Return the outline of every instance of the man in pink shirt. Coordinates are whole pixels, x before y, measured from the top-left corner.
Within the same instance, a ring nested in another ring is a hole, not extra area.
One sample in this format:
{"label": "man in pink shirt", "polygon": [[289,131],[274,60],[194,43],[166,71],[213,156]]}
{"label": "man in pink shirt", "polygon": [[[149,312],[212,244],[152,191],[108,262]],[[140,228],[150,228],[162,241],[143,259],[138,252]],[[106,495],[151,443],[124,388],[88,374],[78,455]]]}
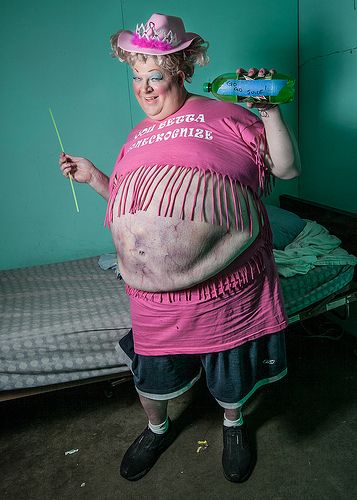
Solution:
{"label": "man in pink shirt", "polygon": [[[148,426],[127,450],[121,465],[121,475],[129,480],[137,480],[144,476],[176,437],[175,427],[167,415],[167,401],[190,389],[204,370],[209,391],[224,409],[222,465],[225,477],[232,482],[242,482],[250,476],[254,466],[254,459],[241,409],[248,397],[261,385],[280,379],[286,374],[284,332],[287,322],[272,250],[272,238],[266,211],[260,196],[269,191],[272,176],[289,179],[299,174],[298,157],[278,107],[257,104],[261,119],[243,107],[191,94],[186,89],[184,83],[191,80],[195,64],[207,64],[206,43],[197,33],[186,32],[181,18],[154,13],[146,23],[138,24],[135,32],[122,30],[111,38],[114,55],[129,64],[133,72],[133,90],[146,118],[133,129],[121,150],[110,179],[85,158],[62,154],[60,160],[62,171],[79,182],[86,182],[108,201],[106,224],[110,227],[117,252],[119,266],[130,300],[133,330],[119,344],[129,357],[136,388],[149,421]],[[249,77],[264,76],[268,71],[251,69],[248,73]]]}

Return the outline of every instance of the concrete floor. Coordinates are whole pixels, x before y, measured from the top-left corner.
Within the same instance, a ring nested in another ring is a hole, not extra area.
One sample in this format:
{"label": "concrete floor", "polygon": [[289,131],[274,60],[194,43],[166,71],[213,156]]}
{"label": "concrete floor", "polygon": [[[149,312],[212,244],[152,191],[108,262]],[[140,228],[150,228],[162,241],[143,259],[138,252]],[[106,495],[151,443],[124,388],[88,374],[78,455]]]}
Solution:
{"label": "concrete floor", "polygon": [[[224,479],[221,468],[222,416],[221,411],[206,390],[204,384],[199,385],[191,403],[188,396],[177,399],[170,406],[171,415],[181,429],[181,434],[146,477],[134,483],[124,480],[118,473],[120,460],[126,449],[147,424],[131,382],[116,387],[111,398],[104,396],[105,384],[99,384],[0,403],[1,432],[0,443],[0,498],[11,500],[67,500],[71,499],[100,500],[223,499],[266,500],[356,500],[357,400],[356,354],[357,338],[347,335],[338,341],[301,337],[296,330],[287,334],[289,373],[287,378],[258,391],[246,407],[246,417],[257,452],[257,465],[251,478],[244,484],[233,484]],[[208,448],[197,453],[199,440],[207,440]],[[66,451],[77,449],[75,453],[65,455]]]}

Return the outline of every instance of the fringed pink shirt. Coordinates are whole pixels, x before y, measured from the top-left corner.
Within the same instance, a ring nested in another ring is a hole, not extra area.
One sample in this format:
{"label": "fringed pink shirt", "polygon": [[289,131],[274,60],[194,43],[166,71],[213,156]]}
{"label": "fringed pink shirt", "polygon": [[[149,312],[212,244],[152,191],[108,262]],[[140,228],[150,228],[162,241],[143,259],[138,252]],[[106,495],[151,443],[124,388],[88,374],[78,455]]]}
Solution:
{"label": "fringed pink shirt", "polygon": [[[249,226],[249,233],[253,234],[253,222],[250,205],[253,201],[260,233],[250,246],[219,274],[188,289],[171,292],[149,292],[125,286],[130,297],[135,350],[138,354],[153,355],[215,352],[235,347],[247,341],[285,328],[287,324],[278,277],[273,257],[271,233],[265,208],[260,198],[261,193],[270,193],[270,173],[264,161],[266,146],[264,126],[255,114],[238,105],[207,99],[188,100],[175,114],[159,122],[146,118],[133,129],[119,155],[110,179],[108,204],[105,223],[110,226],[114,217],[145,210],[153,203],[157,206],[157,216],[170,217],[175,212],[182,219],[199,220],[225,226],[228,233],[232,227],[239,231]],[[207,196],[210,200],[211,213],[206,213]],[[248,220],[244,219],[242,213],[248,213]]]}

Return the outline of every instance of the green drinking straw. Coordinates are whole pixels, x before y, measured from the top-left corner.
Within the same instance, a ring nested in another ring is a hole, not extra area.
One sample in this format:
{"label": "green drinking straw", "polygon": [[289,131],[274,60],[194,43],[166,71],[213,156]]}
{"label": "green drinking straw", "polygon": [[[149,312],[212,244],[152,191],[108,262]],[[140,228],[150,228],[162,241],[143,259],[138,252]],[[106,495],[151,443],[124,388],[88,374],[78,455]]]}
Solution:
{"label": "green drinking straw", "polygon": [[[63,153],[64,151],[64,149],[62,141],[59,133],[58,128],[55,121],[51,108],[49,108],[49,112],[55,129],[57,135],[62,151]],[[79,212],[79,208],[75,191],[74,187],[73,180],[71,173],[69,174],[69,178],[71,186],[73,196],[77,211],[78,212]]]}

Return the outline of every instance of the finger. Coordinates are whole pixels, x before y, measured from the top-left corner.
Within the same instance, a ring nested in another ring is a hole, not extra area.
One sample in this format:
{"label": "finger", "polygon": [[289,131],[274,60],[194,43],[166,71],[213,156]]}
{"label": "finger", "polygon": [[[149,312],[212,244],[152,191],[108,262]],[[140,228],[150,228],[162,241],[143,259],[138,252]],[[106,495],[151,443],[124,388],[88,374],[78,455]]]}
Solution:
{"label": "finger", "polygon": [[60,157],[60,163],[63,163],[68,161],[71,160],[71,157],[65,153],[63,152],[61,152]]}
{"label": "finger", "polygon": [[62,169],[63,174],[65,177],[69,177],[70,173],[73,176],[75,173],[77,169],[74,167],[66,167]]}
{"label": "finger", "polygon": [[62,171],[66,169],[73,170],[73,169],[77,170],[77,166],[76,163],[70,162],[63,162],[60,166],[60,167]]}
{"label": "finger", "polygon": [[66,156],[65,157],[61,157],[59,162],[60,166],[72,166],[76,165],[75,162],[72,161],[72,159]]}
{"label": "finger", "polygon": [[258,69],[254,67],[252,69],[251,67],[248,71],[247,76],[251,77],[258,73]]}
{"label": "finger", "polygon": [[63,174],[65,174],[71,171],[72,167],[70,167],[65,164],[64,163],[61,167],[61,170]]}
{"label": "finger", "polygon": [[66,154],[65,156],[64,152],[61,152],[59,156],[59,162],[60,166],[65,160],[66,162]]}
{"label": "finger", "polygon": [[80,158],[82,157],[78,157],[65,153],[63,153],[63,158],[66,158],[67,160],[68,161],[72,161],[77,162],[82,159]]}

